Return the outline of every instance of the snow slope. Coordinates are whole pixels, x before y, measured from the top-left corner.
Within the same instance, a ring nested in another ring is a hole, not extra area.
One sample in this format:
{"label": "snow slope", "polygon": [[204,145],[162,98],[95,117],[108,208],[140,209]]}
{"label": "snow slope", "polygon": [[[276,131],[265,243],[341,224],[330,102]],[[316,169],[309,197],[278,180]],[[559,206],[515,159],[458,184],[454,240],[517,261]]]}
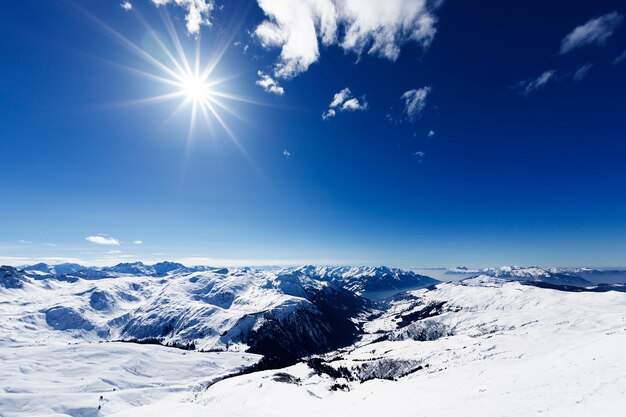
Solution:
{"label": "snow slope", "polygon": [[71,345],[0,347],[0,382],[0,413],[3,417],[20,416],[68,416],[81,417],[106,415],[152,403],[156,401],[189,402],[206,386],[222,377],[254,363],[260,358],[256,355],[226,352],[218,353],[199,353],[153,345],[142,345],[126,343],[80,343]]}
{"label": "snow slope", "polygon": [[[554,416],[621,416],[626,408],[626,364],[621,360],[626,340],[626,294],[615,292],[596,293],[556,291],[483,276],[458,283],[439,284],[434,291],[420,290],[393,302],[387,313],[369,324],[370,337],[351,348],[327,355],[327,365],[349,377],[334,378],[324,373],[320,375],[303,363],[281,370],[299,380],[296,384],[275,381],[276,371],[268,371],[225,380],[209,388],[198,402],[216,411],[227,410],[238,415],[281,416],[357,415],[362,416],[392,415],[397,416],[525,416],[538,414]],[[406,316],[420,312],[434,316],[400,326]],[[434,340],[421,340],[424,334],[423,329],[439,331],[431,333]],[[425,313],[426,306],[440,306]],[[390,379],[369,379],[374,375]]]}

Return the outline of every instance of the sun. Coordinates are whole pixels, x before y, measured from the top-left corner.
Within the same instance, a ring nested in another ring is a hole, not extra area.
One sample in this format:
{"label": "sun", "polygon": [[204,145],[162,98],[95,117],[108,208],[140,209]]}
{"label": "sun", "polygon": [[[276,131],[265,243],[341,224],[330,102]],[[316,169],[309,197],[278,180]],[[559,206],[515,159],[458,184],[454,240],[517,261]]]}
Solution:
{"label": "sun", "polygon": [[161,94],[124,102],[122,106],[135,106],[140,107],[168,102],[178,103],[167,120],[184,111],[189,112],[188,144],[195,132],[202,132],[204,137],[211,136],[198,129],[201,119],[211,133],[215,133],[218,126],[244,153],[243,148],[226,122],[225,113],[245,121],[230,103],[235,102],[254,104],[258,103],[231,93],[227,89],[227,83],[236,76],[221,78],[215,75],[224,55],[233,42],[228,40],[203,50],[210,51],[209,59],[202,59],[200,38],[181,40],[168,14],[165,11],[162,15],[165,28],[169,37],[162,37],[137,13],[140,22],[146,29],[144,41],[150,40],[149,47],[143,47],[133,42],[114,29],[90,14],[87,15],[116,42],[142,61],[146,65],[132,66],[114,63],[117,67],[157,84],[156,88]]}
{"label": "sun", "polygon": [[211,90],[207,79],[197,74],[191,73],[183,75],[180,85],[181,92],[185,95],[186,99],[195,103],[198,104],[207,102],[211,97]]}

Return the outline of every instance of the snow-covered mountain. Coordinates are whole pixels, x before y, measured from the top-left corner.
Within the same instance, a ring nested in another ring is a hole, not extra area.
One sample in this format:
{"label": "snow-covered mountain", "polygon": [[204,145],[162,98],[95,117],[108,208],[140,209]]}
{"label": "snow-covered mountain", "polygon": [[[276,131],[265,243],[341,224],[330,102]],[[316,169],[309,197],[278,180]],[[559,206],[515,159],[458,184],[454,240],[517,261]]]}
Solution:
{"label": "snow-covered mountain", "polygon": [[24,284],[27,280],[24,272],[10,266],[0,266],[0,288],[15,289],[22,288]]}
{"label": "snow-covered mountain", "polygon": [[223,274],[208,272],[194,273],[180,277],[172,277],[145,302],[130,314],[118,320],[120,337],[127,339],[158,339],[166,343],[180,345],[191,343],[201,349],[246,349],[252,352],[291,358],[327,350],[354,341],[359,330],[354,321],[371,310],[369,303],[356,295],[330,282],[317,280],[289,271],[274,273],[263,271],[235,271]]}
{"label": "snow-covered mountain", "polygon": [[79,264],[73,263],[64,263],[53,265],[48,264],[44,263],[39,263],[34,265],[28,266],[22,269],[25,271],[33,273],[42,273],[40,274],[59,276],[63,275],[72,274],[85,269],[85,267]]}
{"label": "snow-covered mountain", "polygon": [[[539,409],[551,415],[600,415],[608,415],[626,405],[619,391],[626,384],[626,366],[621,365],[621,349],[626,339],[626,286],[613,284],[583,287],[551,282],[560,272],[533,268],[501,268],[459,282],[441,283],[413,272],[384,267],[208,268],[167,262],[153,265],[135,263],[106,268],[85,268],[64,275],[40,265],[35,268],[0,267],[0,316],[9,318],[0,322],[0,380],[9,381],[0,395],[0,415],[145,415],[205,415],[242,416],[257,415],[258,409],[271,410],[267,415],[374,415],[413,416],[420,413],[453,416],[461,409],[470,414],[526,416]],[[372,302],[370,294],[383,292],[389,298],[383,302]],[[153,344],[184,348],[179,350]],[[419,392],[418,404],[412,399]]]}
{"label": "snow-covered mountain", "polygon": [[334,283],[348,290],[367,297],[367,293],[388,292],[401,291],[411,289],[416,289],[433,285],[440,281],[411,271],[382,266],[378,267],[326,267],[304,266],[302,267],[283,270],[282,274],[290,274],[304,276],[314,279],[326,281]]}
{"label": "snow-covered mountain", "polygon": [[556,285],[565,285],[585,287],[594,285],[594,283],[575,274],[555,268],[548,269],[536,267],[506,266],[500,267],[493,267],[482,269],[472,269],[460,267],[450,269],[445,273],[453,275],[464,275],[468,274],[493,276],[491,277],[504,278],[512,280],[538,282]]}
{"label": "snow-covered mountain", "polygon": [[460,267],[455,267],[447,269],[446,274],[459,274],[463,275],[468,274],[479,274],[483,271],[482,269],[470,268],[462,266],[458,266]]}
{"label": "snow-covered mountain", "polygon": [[[107,341],[118,340],[147,341],[206,350],[246,350],[289,359],[329,350],[353,342],[360,331],[359,322],[374,311],[374,305],[354,292],[346,289],[337,273],[317,274],[306,268],[274,269],[212,269],[195,272],[198,268],[187,269],[179,264],[165,263],[153,265],[134,263],[96,270],[108,274],[93,280],[93,269],[83,280],[79,273],[70,279],[48,279],[9,267],[3,268],[1,282],[3,287],[16,290],[5,293],[7,308],[19,304],[23,317],[7,335],[14,342],[24,343],[35,340],[83,341]],[[383,274],[372,274],[372,279],[379,280]],[[349,282],[354,284],[356,278],[350,274]],[[359,279],[367,281],[368,275],[360,275]]]}
{"label": "snow-covered mountain", "polygon": [[[538,414],[554,416],[590,415],[621,416],[625,407],[626,366],[622,360],[622,347],[626,341],[626,294],[611,291],[606,293],[557,291],[484,275],[459,282],[440,284],[434,288],[410,292],[392,302],[386,312],[365,326],[365,335],[355,345],[286,368],[244,375],[223,381],[208,388],[188,411],[187,415],[200,415],[202,411],[217,414],[229,412],[236,416],[253,415],[255,409],[272,409],[272,416],[356,415],[361,416],[464,416],[469,415],[522,417]],[[139,411],[147,413],[155,408],[147,407]]]}
{"label": "snow-covered mountain", "polygon": [[131,263],[121,263],[111,267],[103,268],[102,271],[114,273],[118,274],[139,275],[151,276],[156,274],[156,268],[152,265],[146,265],[141,262],[135,262]]}
{"label": "snow-covered mountain", "polygon": [[489,276],[524,281],[537,281],[555,285],[590,286],[594,284],[583,278],[576,276],[548,270],[536,267],[527,267],[505,266],[497,268],[489,268],[481,273]]}
{"label": "snow-covered mountain", "polygon": [[[439,281],[412,271],[382,266],[378,267],[342,267],[320,266],[304,266],[292,268],[238,268],[237,271],[279,271],[283,275],[291,274],[334,283],[349,290],[361,293],[413,289],[429,286],[435,284]],[[32,276],[40,278],[61,277],[68,279],[76,278],[89,279],[95,279],[125,276],[150,276],[157,277],[186,274],[197,272],[216,272],[222,274],[227,273],[229,269],[206,266],[196,266],[188,267],[179,263],[167,261],[149,265],[142,262],[122,263],[108,267],[91,267],[74,264],[68,264],[50,265],[43,263],[21,268]]]}
{"label": "snow-covered mountain", "polygon": [[249,269],[243,268],[230,270],[202,267],[188,268],[180,264],[165,262],[153,266],[138,262],[122,264],[106,268],[83,268],[73,274],[57,276],[54,268],[41,266],[22,270],[7,267],[2,286],[21,289],[6,295],[14,297],[7,304],[20,303],[24,327],[11,331],[11,340],[24,343],[31,340],[95,341],[129,340],[208,350],[238,350],[277,356],[287,361],[309,354],[323,352],[354,342],[360,333],[360,326],[367,316],[376,313],[377,306],[362,296],[368,292],[387,291],[395,292],[432,285],[438,281],[411,272],[383,267],[314,267]]}
{"label": "snow-covered mountain", "polygon": [[586,268],[551,268],[550,271],[558,272],[558,273],[577,276],[598,284],[604,283],[605,284],[611,284],[626,283],[626,268],[619,269],[619,268],[606,269]]}
{"label": "snow-covered mountain", "polygon": [[79,264],[71,263],[65,263],[53,265],[42,263],[19,268],[30,276],[40,279],[53,278],[64,280],[89,279],[98,279],[132,275],[137,276],[165,276],[169,274],[177,274],[207,271],[213,271],[224,270],[224,268],[218,268],[207,266],[196,266],[188,267],[182,264],[174,262],[165,261],[150,265],[142,262],[121,263],[113,266],[105,267],[84,266]]}

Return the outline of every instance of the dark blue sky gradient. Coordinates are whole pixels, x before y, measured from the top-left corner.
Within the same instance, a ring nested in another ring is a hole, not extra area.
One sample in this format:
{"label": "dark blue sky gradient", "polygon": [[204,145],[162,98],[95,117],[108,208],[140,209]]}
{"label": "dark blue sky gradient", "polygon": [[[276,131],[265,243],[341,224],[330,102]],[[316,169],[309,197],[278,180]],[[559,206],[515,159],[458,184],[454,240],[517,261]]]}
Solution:
{"label": "dark blue sky gradient", "polygon": [[[117,249],[133,260],[212,258],[218,263],[346,263],[403,266],[486,266],[502,264],[625,266],[626,254],[626,61],[613,65],[613,59],[626,49],[626,24],[621,25],[604,47],[588,46],[559,56],[560,41],[575,27],[610,11],[626,14],[623,1],[533,1],[520,2],[447,0],[438,12],[437,36],[428,51],[406,43],[397,62],[366,55],[359,58],[335,46],[322,48],[320,60],[295,79],[281,82],[286,92],[283,97],[271,96],[254,84],[257,70],[269,72],[279,50],[264,50],[246,35],[264,17],[254,2],[225,2],[212,27],[202,31],[202,54],[208,57],[229,39],[251,44],[247,53],[230,46],[217,70],[218,75],[237,75],[223,89],[265,104],[229,103],[247,123],[228,115],[224,117],[245,151],[245,156],[222,130],[197,129],[189,143],[187,139],[188,111],[164,122],[178,103],[134,108],[119,103],[156,94],[164,87],[121,70],[110,62],[145,69],[149,68],[104,33],[70,2],[9,2],[0,16],[0,191],[0,262],[12,258],[70,258],[91,262],[122,259],[84,240],[87,235],[107,234],[123,241]],[[124,12],[116,1],[75,2],[134,42],[151,51],[150,39],[133,14]],[[422,117],[414,122],[389,123],[388,116],[402,118],[402,92],[426,86],[433,87]],[[369,103],[367,112],[343,113],[326,122],[320,118],[335,93],[345,87]],[[515,85],[553,68],[557,79],[525,97]],[[157,10],[146,0],[135,0],[135,7],[161,36],[166,35]],[[186,47],[196,42],[185,34],[181,13],[170,11]],[[571,74],[586,63],[594,64],[587,77],[578,83]],[[141,247],[130,244],[137,238],[146,242]]]}

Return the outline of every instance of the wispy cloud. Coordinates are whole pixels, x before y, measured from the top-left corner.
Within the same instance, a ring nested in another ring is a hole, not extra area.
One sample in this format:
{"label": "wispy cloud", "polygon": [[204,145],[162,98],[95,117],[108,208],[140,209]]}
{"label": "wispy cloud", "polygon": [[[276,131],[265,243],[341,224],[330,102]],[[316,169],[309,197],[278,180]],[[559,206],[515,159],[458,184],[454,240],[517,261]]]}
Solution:
{"label": "wispy cloud", "polygon": [[436,135],[435,132],[436,131],[430,130],[427,135],[430,138],[432,138]]}
{"label": "wispy cloud", "polygon": [[361,97],[360,99],[353,97],[350,89],[346,87],[337,93],[335,93],[329,107],[322,115],[322,119],[325,120],[336,116],[337,111],[363,111],[367,110],[368,106],[365,96]]}
{"label": "wispy cloud", "polygon": [[120,244],[119,240],[114,238],[101,235],[93,235],[91,236],[87,236],[85,239],[90,242],[95,244],[104,245],[120,245]]}
{"label": "wispy cloud", "polygon": [[309,66],[319,59],[321,45],[338,45],[345,50],[359,54],[366,53],[394,60],[398,58],[402,44],[409,42],[414,42],[425,48],[431,44],[436,32],[436,18],[432,12],[441,4],[441,0],[367,0],[357,1],[335,0],[293,0],[287,1],[265,0],[257,0],[259,6],[268,18],[255,29],[254,34],[263,46],[268,48],[275,47],[280,48],[280,55],[275,66],[275,75],[284,78],[291,78],[307,70]]}
{"label": "wispy cloud", "polygon": [[549,82],[555,78],[556,72],[554,69],[545,71],[537,77],[532,79],[521,81],[515,85],[520,91],[524,95],[528,95],[541,88],[545,86]]}
{"label": "wispy cloud", "polygon": [[626,60],[626,50],[623,51],[623,52],[614,59],[613,64],[617,64],[621,62]]}
{"label": "wispy cloud", "polygon": [[133,240],[133,244],[138,245],[142,245],[145,243],[141,240],[135,240],[134,242]]}
{"label": "wispy cloud", "polygon": [[121,3],[121,6],[124,10],[129,11],[133,9],[133,6],[129,1],[125,1]]}
{"label": "wispy cloud", "polygon": [[284,150],[283,152],[283,156],[286,158],[290,158],[291,157],[291,153],[287,150]]}
{"label": "wispy cloud", "polygon": [[336,116],[336,111],[333,109],[329,109],[322,114],[322,119],[325,120],[329,119]]}
{"label": "wispy cloud", "polygon": [[31,257],[9,256],[0,256],[0,265],[11,265],[15,266],[30,265],[38,263],[56,264],[65,263],[83,263],[83,260],[78,258],[68,257]]}
{"label": "wispy cloud", "polygon": [[183,8],[187,13],[185,18],[186,22],[186,27],[189,34],[194,35],[198,35],[202,26],[211,26],[210,16],[214,8],[214,0],[151,0],[157,6],[163,6],[171,4]]}
{"label": "wispy cloud", "polygon": [[427,98],[431,91],[431,87],[428,86],[417,89],[409,90],[402,94],[401,98],[404,102],[404,112],[407,116],[410,121],[418,120],[427,104]]}
{"label": "wispy cloud", "polygon": [[412,152],[412,156],[416,158],[421,162],[421,161],[426,155],[426,153],[422,151],[417,151],[413,153]]}
{"label": "wispy cloud", "polygon": [[242,54],[246,54],[249,48],[249,46],[247,43],[245,44],[240,41],[235,41],[232,45],[238,48],[241,48],[242,52]]}
{"label": "wispy cloud", "polygon": [[586,77],[593,66],[593,64],[589,63],[586,64],[578,68],[574,73],[572,77],[573,80],[578,82],[583,80]]}
{"label": "wispy cloud", "polygon": [[258,71],[257,74],[259,78],[256,82],[256,84],[262,87],[266,92],[282,96],[284,93],[284,87],[280,86],[278,82],[269,75],[261,71]]}
{"label": "wispy cloud", "polygon": [[577,48],[592,45],[598,45],[600,46],[605,45],[608,39],[621,24],[623,20],[623,16],[615,11],[592,19],[584,24],[577,27],[562,40],[561,44],[560,53],[565,54]]}

